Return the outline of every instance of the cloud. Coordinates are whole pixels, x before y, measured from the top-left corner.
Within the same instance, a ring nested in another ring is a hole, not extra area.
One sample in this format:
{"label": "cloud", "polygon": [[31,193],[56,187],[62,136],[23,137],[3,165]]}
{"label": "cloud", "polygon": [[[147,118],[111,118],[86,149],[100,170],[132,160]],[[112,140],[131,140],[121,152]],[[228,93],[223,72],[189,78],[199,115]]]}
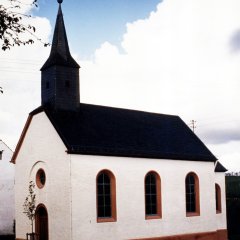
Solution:
{"label": "cloud", "polygon": [[[180,115],[187,124],[192,119],[198,120],[196,132],[218,155],[219,150],[218,143],[224,143],[230,146],[232,141],[239,143],[240,111],[239,107],[240,99],[239,91],[240,87],[240,55],[238,51],[240,20],[240,16],[237,10],[240,6],[239,0],[220,1],[194,0],[166,0],[159,4],[156,11],[151,13],[148,18],[126,24],[127,30],[123,37],[121,52],[116,46],[108,42],[102,44],[100,48],[96,50],[94,60],[81,62],[81,100],[85,102],[129,108]],[[239,156],[236,154],[231,157]]]}
{"label": "cloud", "polygon": [[233,53],[238,53],[240,49],[240,29],[238,29],[233,35],[231,39],[230,40],[230,46],[232,50]]}
{"label": "cloud", "polygon": [[203,133],[209,144],[228,144],[229,142],[236,141],[240,141],[240,125],[238,128],[232,129],[221,129],[221,128],[214,130],[209,130],[204,133]]}
{"label": "cloud", "polygon": [[[148,18],[127,24],[127,31],[123,38],[122,46],[124,54],[120,53],[116,47],[106,42],[96,51],[94,62],[82,62],[83,71],[83,81],[86,87],[91,85],[91,90],[96,92],[96,96],[102,102],[108,102],[108,96],[105,97],[105,91],[97,91],[99,81],[110,90],[107,94],[116,96],[112,100],[119,104],[125,103],[121,93],[127,94],[131,100],[132,91],[135,91],[134,96],[140,104],[131,101],[125,102],[134,108],[148,108],[149,104],[145,105],[145,101],[151,100],[151,108],[162,112],[185,115],[189,117],[200,117],[203,113],[212,115],[213,109],[217,114],[224,112],[230,116],[235,115],[235,110],[232,106],[238,98],[237,88],[239,84],[238,79],[239,75],[238,66],[239,56],[232,56],[228,44],[235,28],[240,25],[240,17],[236,15],[233,22],[232,17],[236,8],[239,4],[237,0],[214,2],[190,0],[179,1],[175,0],[169,1],[165,0],[163,3],[159,4],[156,12],[152,12]],[[92,94],[83,90],[83,100],[90,101]],[[116,83],[121,88],[114,88]]]}
{"label": "cloud", "polygon": [[226,168],[229,171],[239,171],[239,165],[240,153],[238,149],[240,148],[240,142],[238,141],[231,141],[231,142],[220,144],[209,145],[210,148],[214,149],[215,153],[217,153],[216,156],[219,160]]}
{"label": "cloud", "polygon": [[[0,86],[3,87],[4,93],[0,95],[0,139],[4,140],[14,149],[15,146],[23,128],[29,112],[40,105],[40,79],[41,77],[39,69],[47,58],[50,48],[44,48],[43,44],[36,40],[35,44],[24,46],[11,48],[11,50],[1,51],[0,62]],[[34,17],[29,19],[29,23],[33,24],[36,28],[36,35],[44,41],[49,41],[49,37],[51,32],[51,27],[49,21],[45,18]],[[29,12],[29,9],[25,10]]]}
{"label": "cloud", "polygon": [[[81,102],[142,110],[146,111],[179,115],[187,124],[193,119],[197,121],[196,133],[209,147],[212,151],[227,168],[240,169],[240,164],[236,164],[240,156],[240,141],[239,136],[240,110],[239,106],[240,100],[239,90],[240,86],[240,61],[239,42],[240,16],[237,10],[240,6],[240,0],[181,0],[164,0],[159,3],[156,11],[150,13],[148,18],[126,24],[126,32],[122,37],[121,49],[109,42],[104,43],[96,50],[92,59],[87,61],[79,61],[81,66],[80,75],[80,92]],[[10,67],[11,72],[4,72],[4,77],[0,76],[0,83],[5,89],[4,95],[0,96],[0,112],[6,117],[2,118],[0,124],[1,139],[7,139],[7,143],[14,145],[22,129],[28,113],[40,104],[40,74],[38,70],[47,58],[50,49],[45,49],[38,44],[33,47],[17,48],[7,53],[4,57],[10,60],[11,65],[6,61],[4,66],[6,71]],[[49,22],[45,19],[36,18],[41,37],[48,40],[50,32]],[[21,57],[26,59],[24,64],[15,61]],[[77,57],[77,53],[72,54]]]}

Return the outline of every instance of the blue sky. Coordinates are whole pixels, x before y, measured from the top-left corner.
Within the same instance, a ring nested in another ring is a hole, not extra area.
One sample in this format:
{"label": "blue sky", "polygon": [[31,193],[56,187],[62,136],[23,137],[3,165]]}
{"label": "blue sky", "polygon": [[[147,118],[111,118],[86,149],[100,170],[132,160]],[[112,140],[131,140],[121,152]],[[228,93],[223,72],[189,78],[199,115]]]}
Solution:
{"label": "blue sky", "polygon": [[[126,31],[126,24],[137,20],[147,18],[151,11],[156,11],[156,6],[162,0],[92,0],[94,1],[86,0],[64,0],[62,6],[69,41],[73,50],[78,52],[81,58],[85,59],[90,57],[93,53],[103,42],[108,41],[113,44],[120,46],[124,32]],[[47,17],[50,21],[52,26],[54,26],[58,5],[56,0],[38,0],[39,7],[33,14],[43,17]]]}

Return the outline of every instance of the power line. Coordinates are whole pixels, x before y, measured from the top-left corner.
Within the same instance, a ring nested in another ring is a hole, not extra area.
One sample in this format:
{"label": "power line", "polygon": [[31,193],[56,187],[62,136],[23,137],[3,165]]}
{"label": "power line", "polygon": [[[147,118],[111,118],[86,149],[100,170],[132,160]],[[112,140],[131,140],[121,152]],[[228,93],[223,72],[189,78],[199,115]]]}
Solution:
{"label": "power line", "polygon": [[35,59],[27,59],[13,58],[1,58],[0,56],[0,61],[4,61],[7,62],[5,61],[10,62],[28,62],[35,63],[33,62],[41,64],[42,62],[43,61],[39,61]]}
{"label": "power line", "polygon": [[4,72],[17,73],[22,73],[35,74],[39,74],[37,73],[41,71],[36,71],[38,70],[34,71],[30,72],[30,71],[14,70],[1,70],[0,68],[0,72]]}

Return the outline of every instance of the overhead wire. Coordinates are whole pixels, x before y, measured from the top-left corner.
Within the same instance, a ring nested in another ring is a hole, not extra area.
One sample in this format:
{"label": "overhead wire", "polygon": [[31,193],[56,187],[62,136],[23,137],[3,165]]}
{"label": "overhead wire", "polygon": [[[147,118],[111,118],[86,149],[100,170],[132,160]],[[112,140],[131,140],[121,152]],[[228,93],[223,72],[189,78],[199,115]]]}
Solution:
{"label": "overhead wire", "polygon": [[[34,59],[30,59],[14,58],[16,59],[8,58],[1,58],[0,56],[0,72],[17,73],[34,74],[39,74],[41,65],[42,63],[43,65],[42,61],[32,60]],[[8,76],[4,76],[4,80],[10,80],[12,79]],[[29,65],[34,66],[36,67],[34,68],[32,68],[32,66],[30,71],[28,67]],[[16,65],[26,65],[26,67],[24,68]],[[5,66],[1,64],[4,63],[8,64],[8,66]],[[0,75],[0,80],[2,77],[0,73]]]}

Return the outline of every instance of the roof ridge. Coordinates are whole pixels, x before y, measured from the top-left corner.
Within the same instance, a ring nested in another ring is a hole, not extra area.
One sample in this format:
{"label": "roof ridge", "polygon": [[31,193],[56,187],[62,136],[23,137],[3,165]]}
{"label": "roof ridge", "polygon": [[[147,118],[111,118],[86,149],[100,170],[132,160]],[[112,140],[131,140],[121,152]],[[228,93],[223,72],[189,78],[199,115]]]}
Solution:
{"label": "roof ridge", "polygon": [[86,105],[96,107],[110,109],[114,109],[119,110],[128,111],[143,113],[158,115],[165,116],[179,117],[180,118],[178,115],[163,113],[156,112],[143,110],[127,108],[122,107],[118,107],[103,105],[87,103],[81,103],[83,102],[79,103],[82,105]]}
{"label": "roof ridge", "polygon": [[[93,107],[105,109],[119,110],[131,112],[140,113],[156,115],[165,116],[177,117],[181,119],[178,115],[176,115],[164,113],[155,112],[142,110],[128,108],[118,107],[103,105],[94,104],[88,103],[82,103],[81,101],[80,105],[88,106]],[[34,115],[46,110],[47,111],[51,110],[51,108],[45,105],[46,106],[40,106],[35,109],[28,114],[33,115]],[[57,111],[66,112],[72,112],[69,110],[59,110]],[[80,110],[81,112],[81,108],[80,106]]]}

